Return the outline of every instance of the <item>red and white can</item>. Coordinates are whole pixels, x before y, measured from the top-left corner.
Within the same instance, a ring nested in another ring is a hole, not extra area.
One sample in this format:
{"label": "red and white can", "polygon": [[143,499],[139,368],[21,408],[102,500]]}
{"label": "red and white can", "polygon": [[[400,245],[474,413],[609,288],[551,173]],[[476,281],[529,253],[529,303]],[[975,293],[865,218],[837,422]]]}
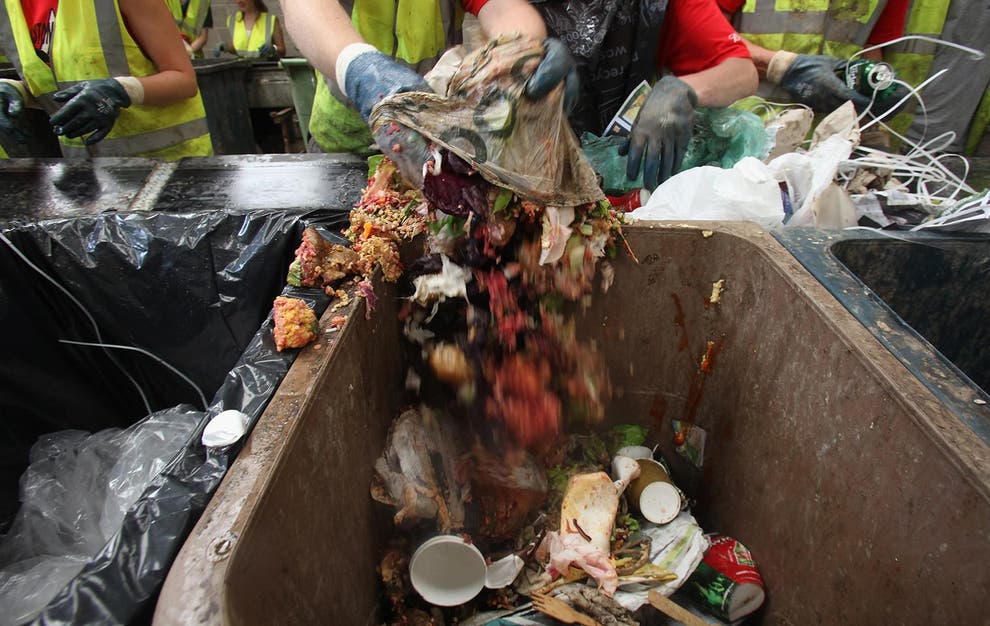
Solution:
{"label": "red and white can", "polygon": [[702,608],[723,621],[734,622],[757,610],[765,599],[764,583],[750,551],[735,539],[722,535],[713,535],[711,539],[711,545],[698,567],[688,580],[687,588]]}

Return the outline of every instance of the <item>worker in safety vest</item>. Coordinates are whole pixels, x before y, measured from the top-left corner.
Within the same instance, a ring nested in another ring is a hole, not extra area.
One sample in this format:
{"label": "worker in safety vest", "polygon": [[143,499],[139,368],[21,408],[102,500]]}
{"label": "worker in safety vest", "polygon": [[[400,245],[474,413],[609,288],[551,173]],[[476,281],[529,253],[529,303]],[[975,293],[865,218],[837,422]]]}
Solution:
{"label": "worker in safety vest", "polygon": [[233,53],[244,58],[257,58],[275,60],[284,55],[286,50],[282,28],[276,15],[270,13],[262,0],[236,0],[240,10],[228,17],[227,26],[231,34],[232,45],[222,45],[219,50]]}
{"label": "worker in safety vest", "polygon": [[0,5],[0,41],[14,43],[4,48],[22,79],[0,81],[0,132],[5,141],[16,137],[15,121],[25,106],[38,106],[47,111],[65,157],[110,156],[150,156],[172,159],[213,153],[203,105],[198,91],[195,74],[168,9],[161,0],[1,0]]}
{"label": "worker in safety vest", "polygon": [[213,27],[212,13],[210,0],[166,0],[166,4],[179,30],[191,56],[198,58],[203,57],[209,34],[209,29]]}
{"label": "worker in safety vest", "polygon": [[[860,112],[870,107],[874,113],[881,112],[896,104],[907,91],[899,89],[885,98],[877,96],[871,108],[871,97],[849,88],[844,80],[848,57],[865,48],[895,39],[902,35],[909,0],[812,0],[795,5],[793,10],[788,10],[773,0],[716,0],[746,42],[762,80],[759,94],[772,101],[791,99],[809,106],[821,113],[829,113],[850,99]],[[865,58],[882,59],[882,52],[878,50],[867,54]],[[783,88],[787,95],[781,94],[777,87]]]}
{"label": "worker in safety vest", "polygon": [[[565,80],[565,103],[572,103],[577,92],[573,58],[560,41],[546,38],[546,29],[538,13],[524,0],[383,0],[379,2],[304,0],[283,0],[283,10],[290,35],[317,71],[319,78],[309,125],[312,150],[328,152],[352,152],[365,150],[375,141],[367,124],[373,106],[387,95],[406,91],[431,91],[421,74],[429,70],[444,51],[460,42],[462,20],[465,11],[477,16],[486,34],[491,38],[516,33],[544,41],[546,54],[527,84],[527,96],[540,99]],[[378,145],[393,158],[408,180],[416,182],[421,178],[426,146],[421,136],[408,130],[400,139],[394,135],[376,137]],[[396,144],[406,146],[396,152]]]}
{"label": "worker in safety vest", "polygon": [[[943,150],[948,152],[973,154],[990,125],[990,63],[986,57],[976,60],[970,52],[917,39],[892,44],[887,59],[911,85],[919,85],[942,70],[949,70],[923,89],[920,94],[925,104],[924,111],[915,105],[913,115],[898,116],[890,125],[916,143],[921,143],[950,131],[956,136]],[[905,35],[920,35],[968,46],[990,56],[990,8],[984,3],[967,0],[912,0],[905,29]]]}

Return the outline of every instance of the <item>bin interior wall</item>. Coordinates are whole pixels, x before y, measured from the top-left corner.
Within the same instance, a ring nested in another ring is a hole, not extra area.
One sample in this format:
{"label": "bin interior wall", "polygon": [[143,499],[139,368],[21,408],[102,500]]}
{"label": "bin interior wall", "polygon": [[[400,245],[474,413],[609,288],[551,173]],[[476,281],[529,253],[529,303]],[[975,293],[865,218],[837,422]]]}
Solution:
{"label": "bin interior wall", "polygon": [[908,242],[892,240],[851,240],[838,242],[831,247],[835,256],[904,320],[985,391],[990,389],[990,329],[984,322],[990,315],[990,250],[985,241],[946,238],[938,241]]}
{"label": "bin interior wall", "polygon": [[[973,483],[973,469],[960,471],[937,444],[921,413],[938,407],[912,405],[890,391],[919,385],[850,315],[830,316],[784,274],[783,268],[764,249],[720,232],[707,239],[694,232],[675,233],[646,230],[629,236],[641,264],[620,263],[613,288],[589,313],[589,329],[598,328],[615,385],[624,391],[608,412],[612,419],[645,418],[673,466],[674,478],[698,501],[694,511],[704,529],[735,536],[754,552],[769,590],[763,621],[778,623],[868,623],[882,615],[894,622],[939,622],[953,616],[963,623],[974,614],[971,600],[990,584],[990,572],[981,558],[990,553],[990,505]],[[672,419],[697,422],[708,434],[704,471],[694,471],[673,448]],[[711,340],[716,357],[707,377],[699,367]],[[719,304],[709,304],[713,281],[726,280]],[[873,353],[887,364],[882,374],[869,367],[864,356]],[[821,289],[813,297],[831,300]]]}
{"label": "bin interior wall", "polygon": [[[694,510],[703,528],[737,537],[753,551],[768,587],[768,599],[757,620],[766,623],[885,623],[966,622],[987,603],[989,547],[986,450],[976,466],[946,452],[932,424],[945,410],[768,235],[716,232],[711,238],[694,229],[655,229],[645,226],[628,229],[628,240],[640,261],[616,260],[616,280],[607,297],[598,296],[581,323],[603,348],[618,393],[607,412],[612,423],[647,423],[673,466],[674,477],[697,502]],[[223,609],[227,623],[377,623],[378,580],[374,570],[382,550],[380,518],[368,495],[372,466],[382,449],[388,425],[396,415],[404,377],[392,298],[380,298],[373,325],[353,315],[332,357],[298,361],[289,376],[311,386],[312,394],[285,381],[279,392],[287,411],[299,411],[299,422],[278,453],[264,490],[250,494],[240,514],[244,529],[223,574]],[[671,447],[671,420],[693,420],[709,433],[704,471],[692,471]],[[705,378],[699,365],[710,340],[718,354]],[[720,303],[706,303],[717,279],[726,280]],[[190,576],[178,585],[189,590],[202,585]],[[303,373],[295,370],[314,361],[324,364]],[[163,593],[163,602],[182,597]],[[236,465],[227,479],[236,481]]]}
{"label": "bin interior wall", "polygon": [[258,506],[229,570],[229,621],[236,624],[377,624],[379,579],[376,569],[389,522],[389,513],[370,499],[369,492],[374,463],[384,447],[387,430],[400,409],[405,375],[399,347],[399,329],[391,290],[379,288],[379,310],[370,321],[364,318],[362,304],[340,335],[339,358],[321,371],[310,371],[308,376],[287,376],[277,394],[295,396],[302,417]]}

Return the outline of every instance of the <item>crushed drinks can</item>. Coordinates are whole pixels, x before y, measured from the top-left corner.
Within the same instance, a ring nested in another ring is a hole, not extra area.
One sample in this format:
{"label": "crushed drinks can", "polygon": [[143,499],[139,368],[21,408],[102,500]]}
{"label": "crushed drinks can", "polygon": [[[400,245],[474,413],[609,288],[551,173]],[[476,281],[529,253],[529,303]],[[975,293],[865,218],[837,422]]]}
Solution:
{"label": "crushed drinks can", "polygon": [[620,196],[606,196],[613,208],[625,212],[629,212],[644,205],[651,195],[646,189],[634,189]]}
{"label": "crushed drinks can", "polygon": [[844,80],[849,88],[865,96],[872,96],[875,91],[878,98],[884,97],[889,89],[893,86],[896,75],[892,67],[887,63],[865,59],[856,59],[846,65]]}
{"label": "crushed drinks can", "polygon": [[711,545],[698,567],[687,582],[687,590],[701,608],[724,621],[734,622],[757,610],[764,602],[765,594],[763,581],[749,550],[735,539],[722,535],[713,535],[711,539]]}

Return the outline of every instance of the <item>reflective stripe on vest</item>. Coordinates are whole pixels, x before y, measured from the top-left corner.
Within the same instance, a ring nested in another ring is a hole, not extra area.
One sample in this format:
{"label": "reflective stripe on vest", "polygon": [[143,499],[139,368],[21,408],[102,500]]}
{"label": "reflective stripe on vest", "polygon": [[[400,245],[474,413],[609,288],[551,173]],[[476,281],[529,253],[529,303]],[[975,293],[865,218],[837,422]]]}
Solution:
{"label": "reflective stripe on vest", "polygon": [[827,46],[826,42],[839,43],[861,47],[865,44],[888,0],[747,0],[743,8],[733,19],[733,24],[741,35],[757,43],[763,36],[784,34],[809,36],[803,49],[785,48],[793,52],[808,54],[822,54]]}
{"label": "reflective stripe on vest", "polygon": [[177,125],[150,131],[139,136],[107,138],[93,145],[84,147],[69,145],[62,145],[63,152],[66,157],[109,156],[128,154],[159,152],[177,144],[197,139],[209,132],[207,122],[205,118],[191,120]]}
{"label": "reflective stripe on vest", "polygon": [[[11,31],[15,42],[18,70],[31,92],[51,114],[61,106],[51,101],[51,92],[78,82],[117,76],[148,76],[158,72],[153,62],[146,57],[125,27],[115,0],[61,0],[56,13],[51,52],[53,72],[35,53],[18,0],[4,0],[5,14],[0,29]],[[210,154],[211,150],[202,101],[198,93],[194,97],[166,106],[135,105],[122,109],[109,135],[96,146],[84,148],[81,139],[60,138],[65,154],[86,150],[87,154],[100,154],[106,156],[157,156],[164,151],[168,158]],[[172,130],[180,128],[203,130],[197,136],[189,137],[186,130]],[[171,135],[172,141],[165,145],[161,139]]]}
{"label": "reflective stripe on vest", "polygon": [[27,25],[20,0],[3,0],[0,6],[0,40],[14,43],[4,48],[10,61],[26,85],[28,90],[38,101],[41,106],[50,114],[58,110],[58,105],[50,98],[58,88],[52,70],[37,56]]}
{"label": "reflective stripe on vest", "polygon": [[191,40],[195,39],[203,30],[206,18],[210,8],[210,0],[190,0],[184,12],[180,0],[164,0],[177,26],[182,34]]}
{"label": "reflective stripe on vest", "polygon": [[239,11],[228,17],[227,24],[232,36],[233,47],[237,55],[246,58],[255,58],[259,56],[258,49],[263,45],[272,45],[272,39],[276,17],[266,12],[260,13],[256,19],[249,36],[245,25],[243,13]]}

